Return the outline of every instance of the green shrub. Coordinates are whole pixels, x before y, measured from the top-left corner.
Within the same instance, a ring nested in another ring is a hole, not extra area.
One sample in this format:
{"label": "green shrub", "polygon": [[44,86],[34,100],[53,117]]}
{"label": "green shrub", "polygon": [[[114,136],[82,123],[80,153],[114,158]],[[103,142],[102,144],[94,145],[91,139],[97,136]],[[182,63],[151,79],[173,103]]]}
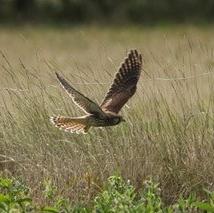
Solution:
{"label": "green shrub", "polygon": [[206,201],[200,201],[195,195],[191,195],[186,199],[181,197],[178,202],[170,206],[165,206],[161,199],[159,186],[151,181],[147,181],[142,188],[142,191],[137,193],[135,188],[129,182],[125,182],[121,177],[115,176],[110,176],[104,190],[99,193],[91,204],[85,204],[88,206],[80,205],[72,206],[70,201],[64,198],[54,197],[54,191],[50,181],[46,182],[44,197],[46,197],[47,201],[52,201],[52,205],[48,205],[44,207],[37,205],[35,205],[30,197],[29,188],[25,186],[22,182],[14,179],[0,178],[0,212],[4,213],[15,212],[29,212],[64,213],[78,212],[83,213],[96,212],[100,213],[127,212],[143,212],[147,213],[154,212],[194,212],[199,211],[214,212],[214,192],[206,191],[208,196]]}
{"label": "green shrub", "polygon": [[0,178],[0,209],[2,213],[12,212],[16,210],[22,212],[30,212],[33,208],[33,206],[31,204],[32,201],[30,197],[29,196],[29,189],[21,182],[17,180],[2,178]]}
{"label": "green shrub", "polygon": [[136,196],[134,187],[129,184],[130,183],[126,183],[119,177],[113,176],[108,179],[108,183],[105,190],[99,195],[95,198],[95,210],[98,212],[126,212],[130,209],[134,209],[135,207],[135,198]]}
{"label": "green shrub", "polygon": [[135,191],[135,189],[128,181],[127,183],[122,180],[122,178],[115,176],[113,176],[108,179],[108,183],[105,190],[99,195],[95,199],[95,208],[96,212],[156,212],[161,211],[162,203],[158,193],[159,193],[159,189],[157,184],[155,184],[151,181],[146,182],[142,192],[139,196]]}

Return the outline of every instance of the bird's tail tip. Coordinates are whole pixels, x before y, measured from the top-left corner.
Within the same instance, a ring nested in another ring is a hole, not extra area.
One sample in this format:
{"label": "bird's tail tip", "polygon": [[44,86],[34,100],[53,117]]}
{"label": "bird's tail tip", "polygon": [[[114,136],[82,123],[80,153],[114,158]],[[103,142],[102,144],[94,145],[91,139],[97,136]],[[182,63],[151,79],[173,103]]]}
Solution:
{"label": "bird's tail tip", "polygon": [[60,116],[53,116],[51,117],[50,118],[50,122],[54,124],[55,126],[56,127],[63,130],[67,132],[75,133],[79,134],[80,133],[86,134],[91,126],[87,125],[86,120],[85,118],[72,118]]}

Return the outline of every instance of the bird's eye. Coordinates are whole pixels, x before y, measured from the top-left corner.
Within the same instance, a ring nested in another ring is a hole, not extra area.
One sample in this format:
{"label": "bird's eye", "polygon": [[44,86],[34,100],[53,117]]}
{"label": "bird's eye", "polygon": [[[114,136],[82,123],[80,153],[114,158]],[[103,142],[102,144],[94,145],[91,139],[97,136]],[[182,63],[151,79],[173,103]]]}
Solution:
{"label": "bird's eye", "polygon": [[120,119],[118,118],[114,118],[114,122],[115,124],[119,123]]}

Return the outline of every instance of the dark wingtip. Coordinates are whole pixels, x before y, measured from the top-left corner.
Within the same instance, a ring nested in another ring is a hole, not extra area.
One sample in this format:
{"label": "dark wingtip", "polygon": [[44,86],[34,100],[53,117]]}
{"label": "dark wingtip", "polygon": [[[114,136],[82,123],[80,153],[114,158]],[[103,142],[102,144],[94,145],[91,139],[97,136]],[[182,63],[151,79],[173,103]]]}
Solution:
{"label": "dark wingtip", "polygon": [[129,55],[130,56],[134,56],[134,55],[139,58],[139,59],[142,64],[142,54],[136,49],[134,48],[130,50]]}
{"label": "dark wingtip", "polygon": [[128,52],[133,53],[138,53],[138,50],[135,48],[132,49]]}
{"label": "dark wingtip", "polygon": [[61,82],[64,80],[63,77],[61,77],[59,73],[55,72],[57,79]]}
{"label": "dark wingtip", "polygon": [[132,56],[135,55],[138,57],[140,55],[141,55],[138,51],[138,50],[134,48],[130,50],[128,55]]}
{"label": "dark wingtip", "polygon": [[60,76],[56,71],[55,73],[58,79],[59,77],[60,79]]}
{"label": "dark wingtip", "polygon": [[133,50],[136,55],[139,55],[138,51],[136,50],[138,49],[135,49]]}

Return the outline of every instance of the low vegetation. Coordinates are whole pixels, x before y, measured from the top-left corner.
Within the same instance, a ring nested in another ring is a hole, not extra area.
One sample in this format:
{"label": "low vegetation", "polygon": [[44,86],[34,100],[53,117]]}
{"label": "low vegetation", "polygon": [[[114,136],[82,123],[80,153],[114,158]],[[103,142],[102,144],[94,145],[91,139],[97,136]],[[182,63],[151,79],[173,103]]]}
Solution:
{"label": "low vegetation", "polygon": [[157,184],[155,184],[151,181],[145,182],[141,192],[137,193],[134,187],[128,182],[124,182],[120,177],[113,176],[108,179],[108,181],[102,192],[98,193],[96,197],[92,200],[88,206],[80,205],[72,206],[72,203],[61,197],[55,197],[55,187],[52,187],[50,183],[46,183],[43,193],[44,198],[49,202],[49,206],[38,206],[33,203],[30,194],[30,189],[25,186],[24,184],[19,181],[11,179],[0,179],[0,189],[2,193],[0,195],[0,209],[2,213],[15,212],[48,212],[57,213],[62,212],[66,213],[77,212],[139,212],[192,212],[201,211],[214,212],[214,193],[207,191],[207,195],[206,200],[202,201],[197,200],[196,196],[192,194],[186,199],[180,197],[176,204],[166,207],[162,201],[160,195],[161,191]]}

